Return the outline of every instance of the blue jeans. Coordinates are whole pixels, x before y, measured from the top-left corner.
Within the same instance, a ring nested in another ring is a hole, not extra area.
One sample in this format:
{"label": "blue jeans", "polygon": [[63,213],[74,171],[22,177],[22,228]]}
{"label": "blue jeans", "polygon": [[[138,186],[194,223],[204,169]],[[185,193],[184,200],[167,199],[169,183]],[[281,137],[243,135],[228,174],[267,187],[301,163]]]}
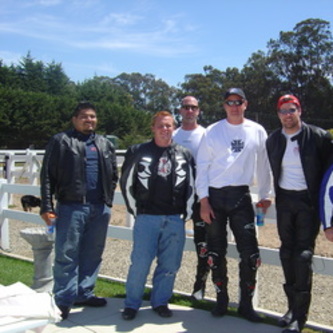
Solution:
{"label": "blue jeans", "polygon": [[143,214],[137,216],[134,227],[133,234],[133,247],[131,257],[131,264],[127,278],[125,306],[136,310],[141,306],[145,285],[153,259],[157,256],[157,265],[153,277],[153,287],[150,300],[152,308],[167,304],[172,295],[176,274],[180,266],[182,257],[185,240],[185,231],[184,222],[179,215],[151,215]]}
{"label": "blue jeans", "polygon": [[54,286],[53,290],[55,299],[57,305],[70,306],[76,301],[83,301],[93,296],[93,291],[102,259],[102,254],[104,249],[107,231],[111,215],[111,211],[109,207],[104,204],[96,204],[58,203],[56,211],[57,216],[56,223],[55,258],[54,269]]}

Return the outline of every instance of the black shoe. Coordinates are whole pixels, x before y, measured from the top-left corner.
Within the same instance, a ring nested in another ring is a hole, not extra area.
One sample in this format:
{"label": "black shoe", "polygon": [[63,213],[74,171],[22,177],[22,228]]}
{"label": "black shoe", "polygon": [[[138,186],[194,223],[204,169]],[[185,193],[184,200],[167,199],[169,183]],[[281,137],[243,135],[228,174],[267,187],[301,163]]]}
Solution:
{"label": "black shoe", "polygon": [[125,320],[132,320],[136,317],[137,311],[137,310],[130,308],[125,308],[123,312],[122,313],[122,318]]}
{"label": "black shoe", "polygon": [[254,322],[261,322],[264,320],[252,309],[254,308],[246,307],[239,307],[238,310],[238,314],[249,321]]}
{"label": "black shoe", "polygon": [[57,305],[57,306],[61,312],[61,316],[63,320],[67,319],[70,311],[70,307],[62,305]]}
{"label": "black shoe", "polygon": [[278,325],[281,327],[285,327],[287,326],[291,323],[292,319],[292,310],[288,310],[278,321]]}
{"label": "black shoe", "polygon": [[108,303],[107,302],[105,298],[101,298],[96,296],[93,296],[83,301],[79,301],[74,303],[74,305],[79,306],[83,306],[100,307],[104,306]]}
{"label": "black shoe", "polygon": [[159,316],[164,318],[168,318],[173,316],[173,312],[169,309],[167,305],[163,305],[159,306],[155,308],[152,309],[159,315]]}

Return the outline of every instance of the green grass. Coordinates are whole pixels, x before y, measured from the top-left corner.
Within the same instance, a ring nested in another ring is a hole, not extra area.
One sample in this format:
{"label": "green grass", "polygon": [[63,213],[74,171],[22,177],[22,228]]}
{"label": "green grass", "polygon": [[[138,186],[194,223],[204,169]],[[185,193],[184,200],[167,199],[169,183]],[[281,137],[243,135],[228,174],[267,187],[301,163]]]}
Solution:
{"label": "green grass", "polygon": [[[1,254],[0,255],[0,265],[1,269],[0,278],[0,284],[5,286],[10,285],[19,281],[28,286],[32,285],[34,270],[33,264],[30,262],[22,260]],[[95,291],[98,296],[113,298],[125,298],[125,287],[124,283],[111,281],[103,278],[99,278],[96,284]],[[178,294],[174,294],[170,301],[172,303],[183,306],[210,311],[215,303],[207,300],[199,301],[192,301],[190,297]],[[267,324],[276,325],[276,319],[266,316],[263,321]],[[305,327],[302,332],[305,333],[324,333],[324,331],[313,330]],[[228,315],[237,316],[237,309],[229,307],[228,311]],[[149,290],[147,287],[144,297],[145,300],[149,300]]]}

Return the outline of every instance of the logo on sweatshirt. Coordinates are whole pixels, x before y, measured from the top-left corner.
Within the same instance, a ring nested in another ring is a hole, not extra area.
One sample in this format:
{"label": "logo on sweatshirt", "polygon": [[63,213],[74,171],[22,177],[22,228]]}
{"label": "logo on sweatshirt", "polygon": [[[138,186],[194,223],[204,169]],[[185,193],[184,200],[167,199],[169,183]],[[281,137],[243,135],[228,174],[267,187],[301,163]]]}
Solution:
{"label": "logo on sweatshirt", "polygon": [[241,140],[233,140],[231,143],[231,149],[234,153],[238,153],[238,152],[242,151],[242,150],[244,147],[244,142]]}

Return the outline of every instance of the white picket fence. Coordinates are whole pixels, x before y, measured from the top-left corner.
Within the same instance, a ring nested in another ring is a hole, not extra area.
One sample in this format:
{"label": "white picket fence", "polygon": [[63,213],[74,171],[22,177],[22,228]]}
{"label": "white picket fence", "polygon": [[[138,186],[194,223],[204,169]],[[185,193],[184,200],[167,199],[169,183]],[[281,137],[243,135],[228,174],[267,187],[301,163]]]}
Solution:
{"label": "white picket fence", "polygon": [[[17,194],[24,195],[29,194],[37,196],[40,196],[40,187],[36,185],[10,184],[4,179],[0,179],[0,247],[5,250],[10,248],[10,242],[8,228],[8,219],[18,220],[45,226],[45,223],[38,214],[21,211],[9,208],[8,196],[12,194]],[[333,259],[319,256],[314,256],[313,263],[313,268],[315,273],[326,275],[333,276]],[[125,227],[109,225],[108,233],[108,237],[132,241],[132,227]],[[280,260],[277,250],[264,247],[260,247],[261,258],[263,263],[271,265],[280,266]],[[239,256],[234,242],[229,242],[228,253],[228,257],[238,259]],[[195,249],[192,237],[186,236],[185,251],[195,251]],[[124,199],[120,192],[116,192],[115,195],[114,204],[119,205],[124,205]],[[129,221],[129,216],[125,218]]]}
{"label": "white picket fence", "polygon": [[[0,179],[0,228],[1,233],[0,246],[4,249],[8,249],[10,243],[8,229],[8,219],[12,219],[44,225],[44,222],[39,215],[20,211],[8,208],[11,203],[12,194],[19,194],[23,195],[28,194],[40,196],[40,188],[37,184],[41,165],[44,154],[44,150],[28,150],[0,150],[0,163],[3,167],[3,174],[8,180]],[[127,227],[109,225],[108,236],[109,237],[127,240],[132,240],[132,219],[130,215],[126,215]],[[313,263],[313,268],[315,273],[333,276],[333,259],[319,256],[314,256]],[[277,249],[261,247],[260,252],[263,263],[280,266],[280,261]],[[228,249],[228,256],[232,258],[239,258],[238,252],[231,237]],[[275,221],[275,208],[272,204],[266,215],[266,222]],[[195,251],[192,237],[186,237],[185,251]],[[124,200],[120,192],[116,192],[114,204],[125,205]],[[118,164],[121,165],[125,151],[123,150],[116,150],[117,156]],[[251,193],[255,203],[257,200],[256,188],[251,188]],[[15,182],[21,178],[26,179],[29,185],[18,184]],[[232,232],[227,233],[232,237]]]}

